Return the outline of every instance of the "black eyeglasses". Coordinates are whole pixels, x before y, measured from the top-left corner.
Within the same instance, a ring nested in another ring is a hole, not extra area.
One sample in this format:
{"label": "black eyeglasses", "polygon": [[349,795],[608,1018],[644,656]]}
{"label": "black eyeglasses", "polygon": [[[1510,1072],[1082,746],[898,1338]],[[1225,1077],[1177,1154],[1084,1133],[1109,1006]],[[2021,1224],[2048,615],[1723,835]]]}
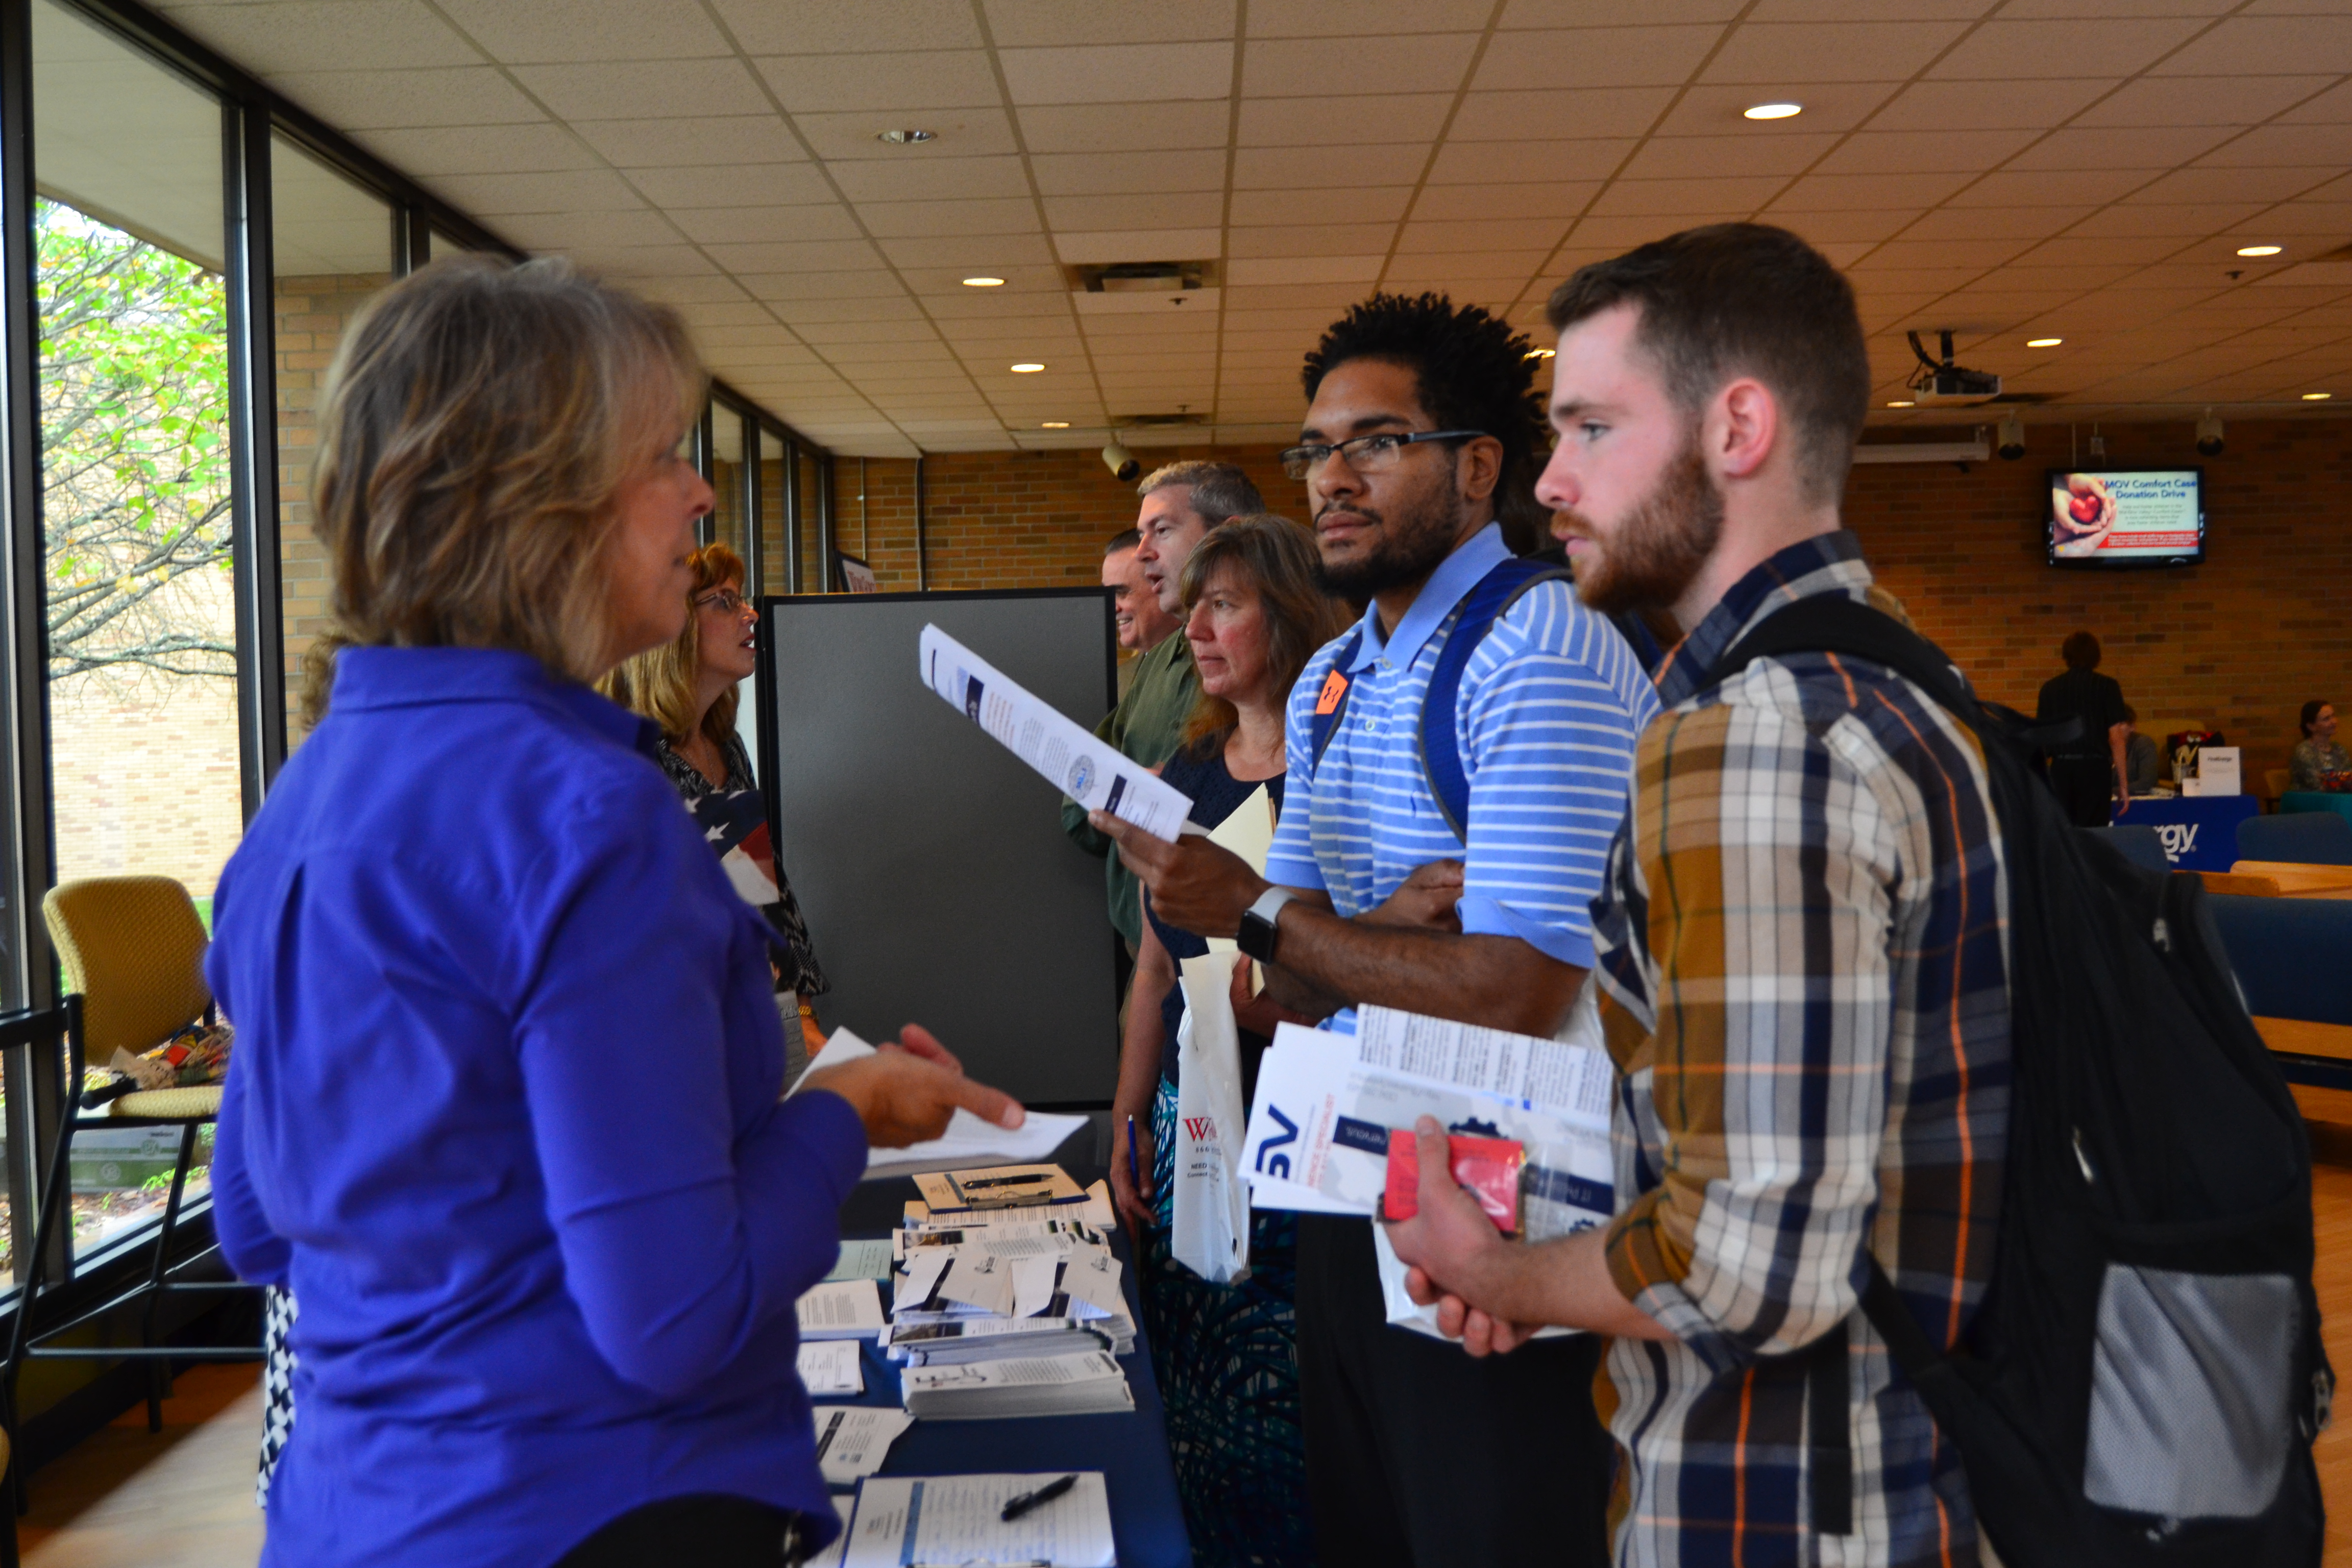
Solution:
{"label": "black eyeglasses", "polygon": [[721,613],[732,615],[740,609],[746,601],[735,589],[723,588],[693,601],[697,608],[718,608]]}
{"label": "black eyeglasses", "polygon": [[1402,447],[1414,443],[1476,438],[1488,433],[1475,430],[1445,430],[1412,433],[1383,432],[1363,436],[1335,444],[1308,444],[1286,449],[1280,456],[1286,476],[1295,480],[1307,480],[1336,453],[1343,457],[1350,468],[1360,474],[1378,473],[1394,467]]}

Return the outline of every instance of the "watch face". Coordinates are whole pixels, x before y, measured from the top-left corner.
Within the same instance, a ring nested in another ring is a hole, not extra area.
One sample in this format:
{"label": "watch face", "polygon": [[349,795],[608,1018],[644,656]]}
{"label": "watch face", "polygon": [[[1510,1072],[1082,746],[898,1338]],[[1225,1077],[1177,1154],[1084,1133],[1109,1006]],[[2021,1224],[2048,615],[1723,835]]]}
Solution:
{"label": "watch face", "polygon": [[1244,954],[1260,962],[1271,962],[1276,927],[1253,910],[1244,913],[1236,934],[1236,945]]}

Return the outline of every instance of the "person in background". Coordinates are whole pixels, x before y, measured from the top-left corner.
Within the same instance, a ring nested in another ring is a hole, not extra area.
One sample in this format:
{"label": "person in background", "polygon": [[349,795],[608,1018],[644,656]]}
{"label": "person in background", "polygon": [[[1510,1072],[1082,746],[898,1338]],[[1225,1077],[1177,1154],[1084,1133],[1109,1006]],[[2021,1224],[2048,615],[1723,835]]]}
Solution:
{"label": "person in background", "polygon": [[[1489,577],[1518,571],[1496,520],[1502,486],[1533,481],[1528,456],[1542,447],[1532,343],[1484,310],[1430,296],[1374,295],[1329,327],[1303,367],[1309,408],[1285,468],[1307,485],[1325,590],[1370,603],[1355,631],[1320,649],[1294,685],[1286,716],[1286,807],[1265,873],[1195,835],[1171,845],[1097,814],[1147,880],[1159,919],[1203,936],[1235,937],[1265,961],[1267,996],[1311,1017],[1372,1004],[1548,1037],[1564,1023],[1592,959],[1589,908],[1626,800],[1633,746],[1657,700],[1627,641],[1558,578],[1536,583],[1475,632],[1461,630],[1463,604]],[[1325,1562],[1363,1568],[1534,1563],[1577,1568],[1607,1561],[1606,1496],[1613,1452],[1591,1403],[1601,1343],[1591,1337],[1549,1342],[1509,1367],[1471,1362],[1451,1346],[1388,1325],[1370,1221],[1358,1216],[1298,1215],[1298,1355],[1313,1525]],[[1423,742],[1447,725],[1469,790],[1459,831],[1429,783]],[[1453,637],[1476,637],[1449,710],[1423,714],[1440,656]],[[1318,756],[1315,719],[1345,706]]]}
{"label": "person in background", "polygon": [[766,805],[736,723],[740,685],[756,668],[757,607],[741,594],[746,571],[740,557],[725,543],[712,543],[689,556],[691,612],[677,639],[626,660],[596,684],[602,694],[660,726],[654,754],[745,901],[759,909],[774,930],[770,951],[777,997],[786,1015],[787,1082],[794,1079],[824,1041],[813,1001],[831,987],[814,954],[809,931],[776,853]]}
{"label": "person in background", "polygon": [[1422,1127],[1420,1213],[1389,1228],[1412,1291],[1476,1354],[1511,1347],[1538,1322],[1609,1334],[1605,1401],[1621,1449],[1613,1563],[1623,1568],[1835,1563],[1910,1568],[1979,1563],[1979,1539],[1960,1457],[1860,1311],[1857,1292],[1874,1258],[1939,1350],[1964,1333],[1989,1279],[1999,1235],[2010,1061],[2005,852],[1977,739],[1907,680],[1869,662],[1814,652],[1763,657],[1718,682],[1715,665],[1776,611],[1819,597],[1867,602],[1873,574],[1839,508],[1874,376],[1853,289],[1829,261],[1786,230],[1736,223],[1687,231],[1581,269],[1551,295],[1554,452],[1538,493],[1557,510],[1583,600],[1598,608],[1664,607],[1685,636],[1657,676],[1666,710],[1642,735],[1633,802],[1592,912],[1600,1026],[1614,1067],[1615,1215],[1607,1226],[1532,1247],[1504,1243],[1475,1202],[1448,1180],[1433,1121]]}
{"label": "person in background", "polygon": [[[1137,658],[1135,673],[1115,708],[1095,728],[1094,733],[1146,767],[1157,768],[1173,752],[1200,693],[1183,629],[1180,575],[1186,558],[1208,530],[1232,518],[1265,511],[1263,498],[1241,468],[1230,463],[1187,459],[1164,466],[1140,480],[1137,560],[1171,631]],[[1107,858],[1107,885],[1110,919],[1131,955],[1139,951],[1142,929],[1135,878],[1110,849],[1109,841],[1088,826],[1086,808],[1065,796],[1060,816],[1065,832],[1087,853]]]}
{"label": "person in background", "polygon": [[265,1568],[641,1568],[653,1562],[724,1568],[797,1563],[838,1532],[796,1363],[796,1300],[836,1262],[839,1205],[864,1172],[868,1150],[936,1137],[958,1107],[1012,1128],[1024,1113],[915,1027],[874,1057],[807,1076],[789,1100],[768,953],[773,929],[739,896],[652,761],[652,726],[590,689],[614,665],[678,637],[688,616],[694,527],[713,492],[677,450],[705,399],[705,381],[677,314],[544,259],[521,265],[478,254],[437,260],[380,294],[350,323],[329,374],[314,476],[316,530],[331,566],[330,627],[306,658],[310,730],[220,878],[205,976],[240,1033],[211,1163],[216,1239],[239,1278],[294,1290],[299,1414],[269,1490]]}
{"label": "person in background", "polygon": [[2305,702],[2300,712],[2302,736],[2290,755],[2290,789],[2311,792],[2323,788],[2326,773],[2352,771],[2352,759],[2335,739],[2338,722],[2332,704],[2321,700]]}
{"label": "person in background", "polygon": [[1145,577],[1137,552],[1141,535],[1131,528],[1113,536],[1106,544],[1101,574],[1102,585],[1111,592],[1116,644],[1121,652],[1118,666],[1118,695],[1125,699],[1140,663],[1139,655],[1163,641],[1182,624],[1179,617],[1160,611],[1156,593]]}
{"label": "person in background", "polygon": [[2122,709],[2126,732],[2125,757],[2126,768],[2126,782],[2129,795],[2140,796],[2153,793],[2158,775],[2160,758],[2158,746],[2154,739],[2137,731],[2137,710],[2126,701]]}
{"label": "person in background", "polygon": [[2048,778],[2072,822],[2078,826],[2103,826],[2128,809],[2128,795],[2122,793],[2130,772],[2126,752],[2129,726],[2125,718],[2126,703],[2118,682],[2096,672],[2103,653],[2097,638],[2086,630],[2076,630],[2063,640],[2061,653],[2068,669],[2040,688],[2036,722],[2044,725],[2078,719],[2081,728],[2077,738],[2061,743],[2049,759]]}
{"label": "person in background", "polygon": [[[1134,1125],[1138,1182],[1117,1148],[1110,1173],[1116,1204],[1147,1245],[1142,1308],[1166,1405],[1170,1438],[1195,1559],[1202,1566],[1313,1564],[1312,1535],[1297,1501],[1306,1476],[1298,1415],[1295,1321],[1295,1227],[1292,1215],[1270,1209],[1253,1213],[1248,1277],[1232,1286],[1209,1283],[1172,1258],[1169,1247],[1179,1080],[1177,1034],[1186,1006],[1177,966],[1210,950],[1205,939],[1160,921],[1145,898],[1146,926],[1128,1010],[1112,1121],[1115,1144]],[[1312,536],[1287,519],[1264,514],[1234,520],[1210,531],[1190,555],[1180,580],[1202,695],[1160,777],[1192,799],[1192,822],[1214,829],[1238,810],[1280,811],[1285,771],[1284,709],[1292,685],[1314,651],[1345,628],[1349,612],[1319,588]],[[1245,960],[1239,963],[1234,992],[1245,1106],[1268,1038],[1285,1014],[1250,989]]]}

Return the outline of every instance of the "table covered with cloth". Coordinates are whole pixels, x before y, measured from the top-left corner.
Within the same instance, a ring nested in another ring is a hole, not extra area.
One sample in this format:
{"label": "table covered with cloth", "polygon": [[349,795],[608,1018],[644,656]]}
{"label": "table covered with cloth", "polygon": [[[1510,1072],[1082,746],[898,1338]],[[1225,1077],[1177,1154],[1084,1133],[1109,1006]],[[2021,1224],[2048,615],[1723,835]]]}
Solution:
{"label": "table covered with cloth", "polygon": [[2249,795],[2162,798],[2132,798],[2128,811],[2114,818],[2116,826],[2151,826],[2157,830],[2174,869],[2183,871],[2228,871],[2239,858],[2236,837],[2238,824],[2260,814],[2259,800]]}
{"label": "table covered with cloth", "polygon": [[[1138,1331],[1133,1352],[1118,1358],[1135,1398],[1132,1414],[949,1422],[919,1420],[896,1440],[880,1472],[891,1476],[1096,1470],[1104,1472],[1120,1568],[1192,1568],[1192,1561],[1166,1436],[1162,1405],[1143,1330],[1135,1257],[1123,1228],[1112,1228],[1112,1246],[1123,1267],[1122,1284]],[[911,1178],[862,1182],[839,1211],[844,1239],[887,1237],[919,1193]],[[826,1399],[816,1407],[843,1403],[896,1405],[901,1402],[898,1368],[868,1340],[860,1342],[866,1393],[856,1401]],[[1084,1129],[1058,1151],[1064,1167],[1082,1187],[1108,1173],[1066,1156],[1093,1134]]]}

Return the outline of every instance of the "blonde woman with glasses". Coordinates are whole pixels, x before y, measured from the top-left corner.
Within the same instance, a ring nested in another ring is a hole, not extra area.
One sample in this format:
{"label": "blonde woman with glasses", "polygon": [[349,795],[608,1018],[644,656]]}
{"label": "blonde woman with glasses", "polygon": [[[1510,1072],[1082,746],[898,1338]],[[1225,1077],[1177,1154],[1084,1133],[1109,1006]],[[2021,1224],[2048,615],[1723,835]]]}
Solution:
{"label": "blonde woman with glasses", "polygon": [[809,931],[776,853],[764,800],[736,725],[740,686],[755,669],[757,611],[742,595],[745,569],[740,558],[724,543],[712,543],[688,556],[690,612],[677,638],[629,659],[597,684],[605,696],[656,722],[662,730],[654,755],[714,849],[738,894],[762,911],[772,926],[771,958],[780,1004],[791,997],[786,1024],[788,1082],[824,1043],[813,1000],[830,987],[816,960]]}
{"label": "blonde woman with glasses", "polygon": [[679,1562],[716,1568],[799,1563],[837,1532],[795,1363],[795,1300],[835,1262],[838,1205],[863,1172],[867,1150],[938,1135],[958,1105],[1009,1127],[1024,1115],[918,1029],[870,1059],[809,1076],[789,1101],[768,953],[773,929],[735,890],[651,757],[654,728],[591,689],[616,664],[680,636],[697,521],[712,491],[676,452],[704,382],[677,315],[551,262],[437,261],[385,291],[348,329],[329,379],[315,477],[317,530],[331,563],[332,631],[310,658],[312,731],[284,770],[220,881],[207,978],[240,1033],[213,1162],[216,1235],[239,1276],[294,1292],[295,1420],[269,1491],[265,1568],[606,1568]]}

